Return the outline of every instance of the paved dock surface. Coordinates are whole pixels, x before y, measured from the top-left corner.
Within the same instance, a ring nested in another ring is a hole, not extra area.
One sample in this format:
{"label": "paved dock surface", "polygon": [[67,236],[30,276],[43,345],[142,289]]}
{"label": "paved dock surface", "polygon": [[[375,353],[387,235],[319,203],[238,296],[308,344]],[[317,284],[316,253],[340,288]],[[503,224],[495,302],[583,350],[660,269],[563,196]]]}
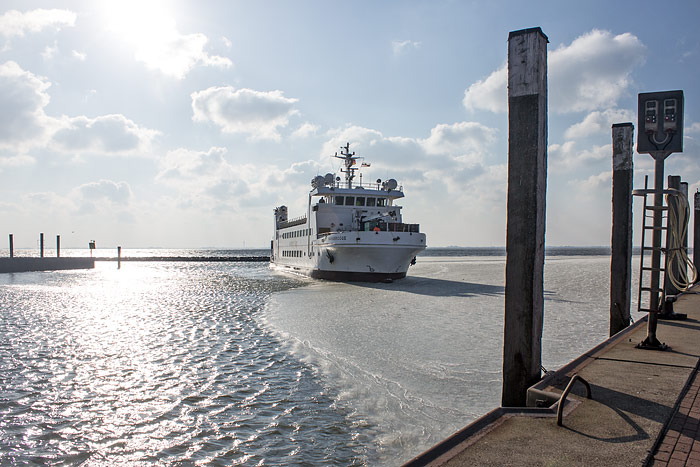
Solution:
{"label": "paved dock surface", "polygon": [[441,450],[440,457],[416,465],[474,466],[535,465],[551,466],[590,465],[620,466],[639,465],[671,466],[682,465],[700,465],[700,378],[696,377],[700,355],[700,288],[696,286],[693,292],[680,296],[674,308],[677,313],[687,313],[687,320],[659,320],[657,338],[671,347],[665,351],[635,349],[635,345],[643,340],[647,333],[646,320],[637,324],[576,360],[559,371],[544,378],[538,389],[561,395],[573,374],[578,374],[590,384],[593,400],[586,399],[584,385],[576,383],[564,408],[563,426],[557,426],[555,411],[548,409],[522,414],[507,413],[491,419],[486,425],[447,451]]}

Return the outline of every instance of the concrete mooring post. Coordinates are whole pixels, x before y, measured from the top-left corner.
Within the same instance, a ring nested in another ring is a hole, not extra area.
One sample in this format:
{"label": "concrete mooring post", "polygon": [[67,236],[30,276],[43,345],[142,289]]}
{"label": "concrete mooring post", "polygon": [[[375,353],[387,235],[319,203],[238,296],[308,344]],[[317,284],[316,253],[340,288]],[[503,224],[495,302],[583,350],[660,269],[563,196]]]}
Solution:
{"label": "concrete mooring post", "polygon": [[14,249],[13,234],[9,234],[9,250],[10,258],[13,258],[14,256]]}
{"label": "concrete mooring post", "polygon": [[543,292],[545,213],[547,154],[547,37],[539,27],[511,32],[508,39],[508,94],[509,116],[508,177],[506,251],[506,274],[502,406],[507,407],[525,406],[528,387],[537,382],[541,376],[541,345],[544,301]]}
{"label": "concrete mooring post", "polygon": [[632,213],[633,201],[632,197],[633,181],[633,141],[634,125],[630,123],[621,123],[612,125],[613,160],[612,203],[611,273],[610,298],[610,337],[629,326],[630,321],[633,232]]}

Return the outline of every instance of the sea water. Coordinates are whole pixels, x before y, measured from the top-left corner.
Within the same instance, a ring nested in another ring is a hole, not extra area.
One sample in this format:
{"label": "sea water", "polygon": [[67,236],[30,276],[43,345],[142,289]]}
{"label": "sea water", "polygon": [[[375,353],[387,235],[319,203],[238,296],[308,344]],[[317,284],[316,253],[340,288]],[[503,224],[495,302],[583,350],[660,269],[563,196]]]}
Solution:
{"label": "sea water", "polygon": [[[500,250],[429,250],[410,271],[406,279],[387,284],[324,282],[277,274],[264,263],[121,263],[97,262],[95,270],[0,274],[0,464],[173,465],[398,465],[500,404],[505,258]],[[555,369],[606,338],[608,330],[609,257],[597,251],[572,250],[549,255],[546,262],[543,367]],[[236,255],[242,252],[138,251],[141,256]]]}

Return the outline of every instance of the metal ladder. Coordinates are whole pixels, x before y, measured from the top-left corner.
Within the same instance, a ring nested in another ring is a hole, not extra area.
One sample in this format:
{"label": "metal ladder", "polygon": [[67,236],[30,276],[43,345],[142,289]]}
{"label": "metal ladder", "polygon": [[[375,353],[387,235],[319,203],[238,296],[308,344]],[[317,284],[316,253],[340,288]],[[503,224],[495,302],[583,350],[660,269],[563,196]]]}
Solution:
{"label": "metal ladder", "polygon": [[[638,312],[648,312],[652,311],[649,307],[652,292],[658,292],[662,303],[664,299],[665,267],[659,267],[660,280],[659,289],[653,289],[651,286],[651,274],[655,269],[645,264],[646,252],[657,250],[661,252],[662,256],[662,264],[666,265],[666,249],[646,245],[647,238],[646,231],[662,230],[662,234],[668,231],[668,206],[656,206],[648,204],[648,195],[653,194],[653,190],[648,190],[648,176],[646,176],[644,190],[635,190],[635,195],[643,196],[644,202],[642,221],[642,230],[640,260],[639,287],[637,309]],[[653,227],[653,220],[654,214],[658,209],[667,212],[662,215],[662,226],[658,227]],[[642,294],[646,292],[648,294],[645,302],[642,301]],[[665,241],[662,237],[662,245]]]}

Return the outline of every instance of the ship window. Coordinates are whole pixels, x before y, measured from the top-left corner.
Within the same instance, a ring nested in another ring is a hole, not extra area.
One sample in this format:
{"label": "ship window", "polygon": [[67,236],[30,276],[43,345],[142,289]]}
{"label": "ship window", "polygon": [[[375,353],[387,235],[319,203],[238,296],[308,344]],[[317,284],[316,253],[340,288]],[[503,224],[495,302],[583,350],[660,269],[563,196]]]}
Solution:
{"label": "ship window", "polygon": [[366,201],[366,206],[370,207],[374,207],[376,203],[376,198],[370,197],[368,197]]}
{"label": "ship window", "polygon": [[365,198],[363,197],[358,197],[357,196],[355,205],[358,206],[364,206],[365,204]]}
{"label": "ship window", "polygon": [[344,196],[335,196],[335,204],[338,205],[343,205],[344,203]]}
{"label": "ship window", "polygon": [[378,207],[382,207],[386,206],[386,199],[384,198],[378,198],[377,201],[377,205]]}
{"label": "ship window", "polygon": [[355,203],[355,197],[353,196],[347,196],[345,200],[346,201],[345,204],[347,206],[353,206]]}

